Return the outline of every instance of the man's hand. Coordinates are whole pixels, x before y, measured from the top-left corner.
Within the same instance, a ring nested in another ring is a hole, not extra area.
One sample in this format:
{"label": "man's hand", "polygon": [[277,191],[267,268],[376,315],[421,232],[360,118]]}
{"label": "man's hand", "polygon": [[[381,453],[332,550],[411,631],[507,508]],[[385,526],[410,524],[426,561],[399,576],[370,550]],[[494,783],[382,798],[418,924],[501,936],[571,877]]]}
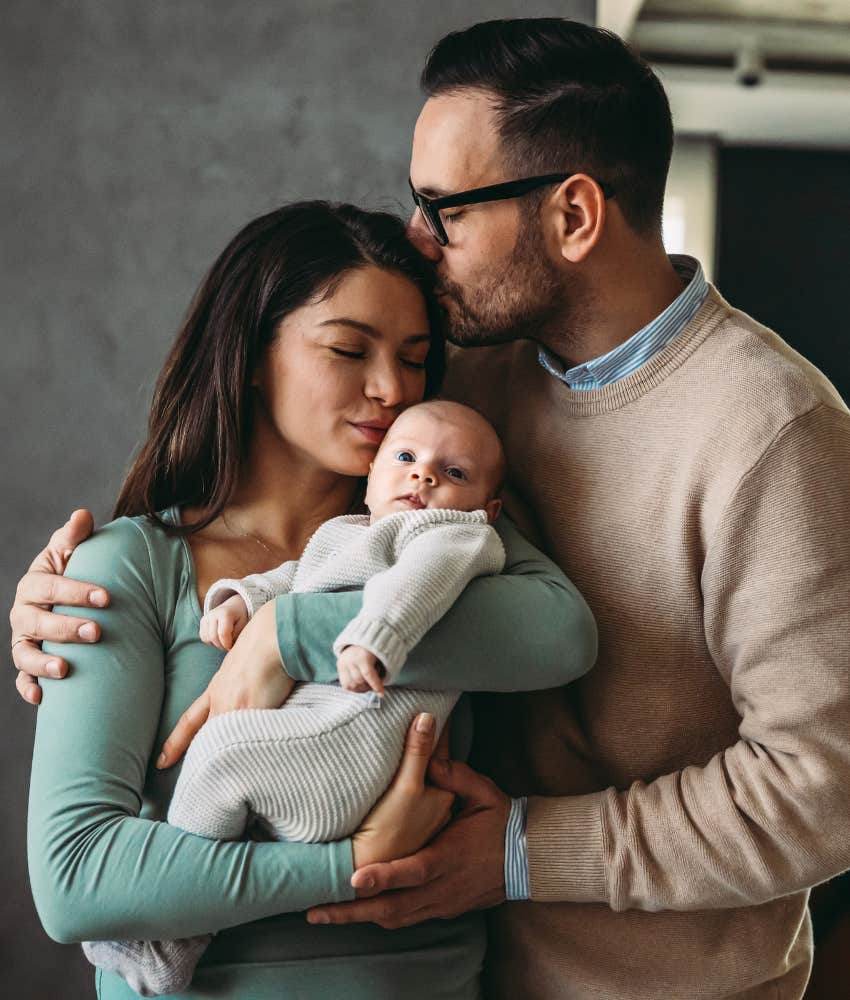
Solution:
{"label": "man's hand", "polygon": [[96,585],[67,579],[62,575],[73,550],[93,532],[93,518],[88,510],[75,510],[65,525],[53,534],[48,545],[33,561],[28,572],[19,582],[14,603],[9,618],[12,629],[12,657],[18,672],[16,686],[22,699],[34,705],[42,699],[37,677],[64,677],[69,667],[64,659],[42,653],[40,646],[43,639],[58,642],[96,642],[101,637],[98,624],[84,618],[53,614],[49,609],[55,604],[79,607],[106,607],[110,601],[107,591]]}
{"label": "man's hand", "polygon": [[340,654],[337,659],[337,667],[340,684],[344,689],[357,692],[365,692],[371,689],[382,697],[384,693],[383,674],[383,667],[377,657],[367,649],[356,645],[349,645]]}
{"label": "man's hand", "polygon": [[436,918],[451,918],[467,911],[495,906],[505,900],[504,869],[505,832],[510,811],[510,799],[491,781],[460,762],[434,759],[429,767],[429,779],[436,786],[455,793],[465,806],[462,811],[429,846],[402,860],[359,867],[351,879],[360,897],[354,902],[318,907],[308,911],[309,922],[338,924],[369,921],[388,929],[394,929]]}
{"label": "man's hand", "polygon": [[156,765],[159,769],[171,766],[180,759],[201,727],[210,717],[239,709],[280,707],[287,699],[295,683],[284,670],[278,650],[274,602],[269,602],[258,611],[248,623],[231,651],[227,653],[219,669],[204,692],[184,713],[164,744]]}

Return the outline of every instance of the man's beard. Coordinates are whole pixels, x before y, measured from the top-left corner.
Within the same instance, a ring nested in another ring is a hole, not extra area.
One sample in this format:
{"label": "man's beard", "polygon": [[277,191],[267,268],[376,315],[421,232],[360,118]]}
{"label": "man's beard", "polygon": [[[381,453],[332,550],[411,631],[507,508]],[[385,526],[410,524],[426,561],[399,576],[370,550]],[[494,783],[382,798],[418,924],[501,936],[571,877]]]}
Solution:
{"label": "man's beard", "polygon": [[574,298],[572,294],[568,298],[563,276],[549,259],[543,241],[538,217],[535,212],[522,226],[512,253],[501,267],[497,265],[472,287],[444,279],[439,282],[439,291],[444,294],[441,303],[445,312],[447,337],[453,343],[463,347],[492,345],[528,338],[545,344],[554,333],[562,342],[572,325]]}

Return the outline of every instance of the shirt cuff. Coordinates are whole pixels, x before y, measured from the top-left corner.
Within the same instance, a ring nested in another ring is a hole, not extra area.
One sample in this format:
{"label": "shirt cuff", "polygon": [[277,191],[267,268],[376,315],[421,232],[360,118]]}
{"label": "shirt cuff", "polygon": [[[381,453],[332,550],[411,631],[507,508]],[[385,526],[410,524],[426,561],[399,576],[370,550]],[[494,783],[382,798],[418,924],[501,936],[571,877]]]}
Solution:
{"label": "shirt cuff", "polygon": [[511,799],[511,807],[505,833],[505,879],[506,899],[511,900],[526,900],[530,898],[530,887],[526,830],[527,816],[527,797]]}

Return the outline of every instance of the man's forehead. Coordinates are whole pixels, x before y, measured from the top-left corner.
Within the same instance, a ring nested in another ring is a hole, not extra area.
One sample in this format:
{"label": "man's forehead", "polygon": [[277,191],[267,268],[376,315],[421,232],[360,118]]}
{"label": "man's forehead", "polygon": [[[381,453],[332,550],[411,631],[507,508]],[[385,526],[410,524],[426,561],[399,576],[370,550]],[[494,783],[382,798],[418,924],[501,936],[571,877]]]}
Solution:
{"label": "man's forehead", "polygon": [[423,107],[414,129],[410,174],[414,187],[425,194],[434,197],[486,184],[501,179],[501,158],[499,138],[494,125],[491,99],[482,92],[468,90],[429,98]]}

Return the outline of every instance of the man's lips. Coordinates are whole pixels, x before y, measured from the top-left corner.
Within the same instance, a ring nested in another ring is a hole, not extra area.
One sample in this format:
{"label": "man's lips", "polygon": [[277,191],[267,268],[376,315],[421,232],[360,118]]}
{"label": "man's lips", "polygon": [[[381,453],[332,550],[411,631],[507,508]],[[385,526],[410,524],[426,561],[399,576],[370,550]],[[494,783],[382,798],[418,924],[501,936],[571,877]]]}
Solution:
{"label": "man's lips", "polygon": [[366,440],[373,444],[380,444],[385,436],[390,425],[389,423],[371,422],[373,423],[351,423],[351,426],[361,433]]}

